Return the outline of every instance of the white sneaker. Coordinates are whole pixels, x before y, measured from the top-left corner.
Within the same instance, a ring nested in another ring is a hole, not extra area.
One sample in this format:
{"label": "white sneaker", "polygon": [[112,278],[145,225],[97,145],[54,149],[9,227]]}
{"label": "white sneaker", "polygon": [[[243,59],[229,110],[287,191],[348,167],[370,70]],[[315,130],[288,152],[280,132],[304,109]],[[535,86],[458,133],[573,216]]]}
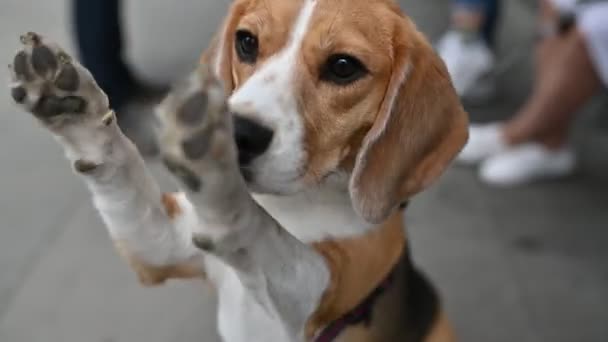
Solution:
{"label": "white sneaker", "polygon": [[557,150],[550,150],[538,143],[526,143],[521,145],[514,147],[502,153],[489,158],[482,163],[480,170],[480,178],[486,183],[499,186],[512,186],[524,184],[543,179],[552,179],[559,178],[570,175],[575,170],[575,156],[573,151],[569,148],[564,148]]}
{"label": "white sneaker", "polygon": [[488,45],[480,38],[472,38],[461,32],[453,30],[448,32],[437,42],[437,49],[438,53],[445,62],[455,88],[459,96],[464,97],[469,93],[474,90],[476,83],[478,82],[490,73],[494,65],[494,57]]}
{"label": "white sneaker", "polygon": [[480,162],[487,158],[505,151],[508,147],[502,136],[502,124],[498,123],[493,124],[477,125],[474,124],[470,125],[469,132],[469,140],[458,156],[456,161],[466,164],[475,164]]}

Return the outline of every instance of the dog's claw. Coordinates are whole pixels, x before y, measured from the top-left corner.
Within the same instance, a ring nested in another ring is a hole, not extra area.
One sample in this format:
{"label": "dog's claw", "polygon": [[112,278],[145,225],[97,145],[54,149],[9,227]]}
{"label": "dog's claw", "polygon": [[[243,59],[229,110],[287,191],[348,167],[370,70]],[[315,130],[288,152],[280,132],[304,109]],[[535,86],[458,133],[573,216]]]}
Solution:
{"label": "dog's claw", "polygon": [[211,252],[215,249],[215,245],[212,239],[204,235],[200,234],[194,234],[192,238],[192,241],[195,246],[200,249],[207,252]]}
{"label": "dog's claw", "polygon": [[108,126],[114,121],[115,115],[114,111],[108,111],[102,118],[102,123],[106,126]]}
{"label": "dog's claw", "polygon": [[93,162],[81,159],[78,159],[74,164],[74,169],[80,173],[87,173],[91,172],[95,170],[99,167],[99,165]]}
{"label": "dog's claw", "polygon": [[25,45],[34,45],[40,43],[41,38],[40,37],[37,33],[32,32],[28,32],[20,36],[20,42]]}

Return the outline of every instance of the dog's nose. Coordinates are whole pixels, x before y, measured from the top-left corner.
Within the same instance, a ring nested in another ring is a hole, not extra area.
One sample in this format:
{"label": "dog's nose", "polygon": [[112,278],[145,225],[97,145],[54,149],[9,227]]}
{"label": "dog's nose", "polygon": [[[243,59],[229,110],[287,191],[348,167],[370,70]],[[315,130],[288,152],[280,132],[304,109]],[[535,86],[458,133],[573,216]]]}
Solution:
{"label": "dog's nose", "polygon": [[234,134],[236,143],[238,150],[239,165],[247,165],[254,159],[264,153],[268,149],[273,137],[273,131],[270,129],[250,119],[235,114],[233,117],[234,119]]}

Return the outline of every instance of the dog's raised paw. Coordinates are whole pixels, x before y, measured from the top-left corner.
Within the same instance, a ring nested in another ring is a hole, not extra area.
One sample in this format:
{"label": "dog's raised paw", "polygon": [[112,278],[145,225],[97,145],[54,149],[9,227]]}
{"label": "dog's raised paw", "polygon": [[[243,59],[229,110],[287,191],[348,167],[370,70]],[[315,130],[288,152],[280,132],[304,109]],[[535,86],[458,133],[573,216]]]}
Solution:
{"label": "dog's raised paw", "polygon": [[88,113],[98,115],[107,114],[109,106],[107,97],[96,84],[90,73],[69,55],[57,44],[36,33],[28,32],[20,37],[22,46],[15,54],[9,68],[11,76],[10,92],[13,99],[16,103],[46,123],[57,121],[61,118],[66,119],[77,117]]}
{"label": "dog's raised paw", "polygon": [[178,84],[158,108],[161,130],[159,134],[159,143],[165,164],[169,170],[191,190],[197,192],[201,188],[203,173],[221,172],[230,168],[237,168],[234,141],[232,137],[231,118],[227,110],[226,100],[221,83],[212,76],[204,66],[182,83]]}

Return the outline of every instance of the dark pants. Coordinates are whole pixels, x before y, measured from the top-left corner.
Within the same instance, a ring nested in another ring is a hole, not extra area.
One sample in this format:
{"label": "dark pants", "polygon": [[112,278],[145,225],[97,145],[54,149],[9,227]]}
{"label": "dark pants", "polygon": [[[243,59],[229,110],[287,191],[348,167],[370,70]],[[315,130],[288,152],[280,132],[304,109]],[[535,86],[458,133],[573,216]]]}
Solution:
{"label": "dark pants", "polygon": [[499,16],[500,6],[499,0],[453,0],[453,5],[459,7],[464,7],[469,9],[483,12],[485,16],[485,21],[483,25],[481,34],[490,46],[494,43],[496,29]]}
{"label": "dark pants", "polygon": [[123,39],[121,27],[120,0],[73,0],[73,21],[76,39],[80,60],[85,67],[89,69],[99,85],[109,97],[112,107],[116,109],[125,104],[134,89],[135,83],[131,73],[123,59]]}

